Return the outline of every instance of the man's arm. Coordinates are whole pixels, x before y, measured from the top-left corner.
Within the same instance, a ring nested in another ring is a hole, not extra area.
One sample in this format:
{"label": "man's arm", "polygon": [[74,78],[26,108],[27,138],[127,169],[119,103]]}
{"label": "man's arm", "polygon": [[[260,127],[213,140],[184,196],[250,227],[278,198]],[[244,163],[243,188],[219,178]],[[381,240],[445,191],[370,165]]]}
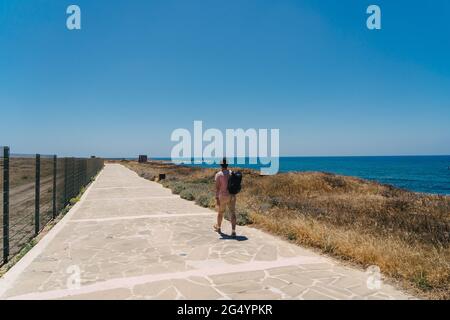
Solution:
{"label": "man's arm", "polygon": [[218,205],[219,203],[219,196],[220,184],[218,175],[216,173],[215,180],[215,187],[216,199]]}

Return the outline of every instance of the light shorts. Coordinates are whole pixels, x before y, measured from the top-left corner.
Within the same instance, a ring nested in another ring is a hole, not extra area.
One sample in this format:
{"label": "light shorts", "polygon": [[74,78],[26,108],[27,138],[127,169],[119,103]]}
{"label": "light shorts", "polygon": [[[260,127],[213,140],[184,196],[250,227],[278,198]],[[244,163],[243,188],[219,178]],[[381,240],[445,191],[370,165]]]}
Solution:
{"label": "light shorts", "polygon": [[219,213],[223,213],[225,212],[227,207],[232,215],[235,215],[236,197],[236,195],[229,195],[227,196],[219,196],[219,202],[220,204],[218,209]]}

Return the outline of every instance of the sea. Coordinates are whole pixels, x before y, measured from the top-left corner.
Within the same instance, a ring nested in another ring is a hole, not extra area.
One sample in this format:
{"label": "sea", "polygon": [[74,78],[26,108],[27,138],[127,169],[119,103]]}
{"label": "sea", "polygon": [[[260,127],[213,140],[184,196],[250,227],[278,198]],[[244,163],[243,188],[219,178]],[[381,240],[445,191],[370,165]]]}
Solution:
{"label": "sea", "polygon": [[[280,157],[279,172],[304,172],[313,171],[326,172],[349,176],[353,176],[375,181],[385,184],[389,184],[400,188],[416,192],[445,195],[450,195],[450,156],[348,156],[344,157]],[[244,164],[235,165],[241,167],[259,169],[261,165],[250,164],[247,158]],[[194,166],[209,167],[219,167],[216,165],[203,164]],[[160,160],[165,160],[170,161],[170,158],[157,158]]]}

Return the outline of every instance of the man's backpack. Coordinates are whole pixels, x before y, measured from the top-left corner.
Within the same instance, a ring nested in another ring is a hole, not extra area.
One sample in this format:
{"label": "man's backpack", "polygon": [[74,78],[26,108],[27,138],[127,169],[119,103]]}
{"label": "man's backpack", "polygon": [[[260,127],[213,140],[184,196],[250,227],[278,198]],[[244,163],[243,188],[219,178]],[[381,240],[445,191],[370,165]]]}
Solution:
{"label": "man's backpack", "polygon": [[241,191],[242,173],[238,171],[236,172],[232,171],[230,176],[228,180],[228,184],[227,188],[229,193],[233,195],[237,194]]}

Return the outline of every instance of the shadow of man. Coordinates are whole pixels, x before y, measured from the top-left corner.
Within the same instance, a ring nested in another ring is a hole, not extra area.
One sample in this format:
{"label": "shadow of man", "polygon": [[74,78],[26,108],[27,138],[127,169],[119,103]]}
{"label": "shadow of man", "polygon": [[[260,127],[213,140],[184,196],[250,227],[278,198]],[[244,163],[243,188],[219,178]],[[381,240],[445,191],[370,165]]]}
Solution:
{"label": "shadow of man", "polygon": [[245,241],[249,239],[245,236],[234,236],[234,237],[221,232],[220,235],[221,236],[220,240],[230,240],[241,241]]}

